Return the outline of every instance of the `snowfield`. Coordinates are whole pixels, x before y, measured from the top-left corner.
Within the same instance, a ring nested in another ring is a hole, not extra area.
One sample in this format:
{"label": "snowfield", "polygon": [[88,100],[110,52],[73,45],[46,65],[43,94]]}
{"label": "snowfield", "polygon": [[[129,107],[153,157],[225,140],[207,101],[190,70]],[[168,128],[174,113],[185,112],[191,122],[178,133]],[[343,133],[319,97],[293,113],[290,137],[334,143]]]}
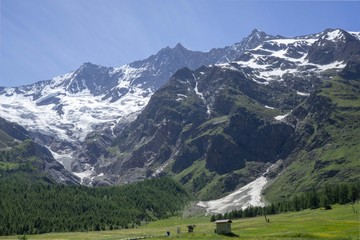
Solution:
{"label": "snowfield", "polygon": [[198,202],[198,206],[206,208],[207,214],[213,214],[219,213],[223,214],[230,211],[237,209],[244,209],[250,206],[265,206],[265,205],[261,198],[261,194],[262,190],[267,182],[266,177],[262,176],[260,177],[232,193],[222,198],[215,200],[206,201],[202,201]]}

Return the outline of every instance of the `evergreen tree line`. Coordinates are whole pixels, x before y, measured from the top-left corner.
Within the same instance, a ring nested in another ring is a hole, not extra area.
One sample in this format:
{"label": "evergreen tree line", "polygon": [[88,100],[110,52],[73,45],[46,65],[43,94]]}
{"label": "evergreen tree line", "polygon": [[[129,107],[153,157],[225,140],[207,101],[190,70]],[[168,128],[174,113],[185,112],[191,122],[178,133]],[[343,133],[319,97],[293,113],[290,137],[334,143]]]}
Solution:
{"label": "evergreen tree line", "polygon": [[42,182],[31,183],[14,178],[0,181],[0,235],[25,234],[37,234],[51,232],[90,231],[110,230],[114,229],[134,227],[144,221],[149,221],[168,217],[178,213],[189,200],[189,195],[179,184],[170,178],[160,178],[122,186],[110,187],[98,187],[72,186],[49,184]]}
{"label": "evergreen tree line", "polygon": [[299,211],[307,209],[316,209],[322,207],[326,209],[331,209],[331,204],[341,204],[354,203],[360,199],[360,182],[355,183],[345,184],[327,184],[322,191],[316,191],[314,188],[310,191],[293,196],[290,200],[281,202],[263,207],[256,207],[250,206],[245,209],[234,210],[223,214],[216,214],[212,215],[210,221],[213,222],[217,220],[226,219],[230,219],[245,218],[275,214],[293,211]]}

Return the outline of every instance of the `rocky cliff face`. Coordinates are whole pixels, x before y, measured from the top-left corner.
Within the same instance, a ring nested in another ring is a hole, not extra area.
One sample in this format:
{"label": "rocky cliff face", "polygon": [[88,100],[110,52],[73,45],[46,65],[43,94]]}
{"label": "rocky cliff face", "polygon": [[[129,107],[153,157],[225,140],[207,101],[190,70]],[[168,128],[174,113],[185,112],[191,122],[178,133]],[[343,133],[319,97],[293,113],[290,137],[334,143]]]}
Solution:
{"label": "rocky cliff face", "polygon": [[[115,162],[105,169],[105,175],[121,175],[117,182],[133,181],[157,175],[165,168],[172,172],[179,174],[189,168],[197,161],[203,161],[206,169],[220,175],[229,173],[243,168],[247,162],[271,163],[282,157],[286,157],[293,147],[293,139],[294,127],[274,119],[283,110],[266,108],[266,104],[277,106],[282,106],[284,110],[294,107],[296,103],[300,103],[304,98],[291,89],[279,87],[275,85],[270,88],[281,88],[276,91],[269,93],[269,86],[260,85],[245,76],[241,71],[226,71],[223,67],[215,66],[213,67],[203,67],[194,71],[184,68],[175,73],[167,84],[153,95],[149,103],[136,120],[132,123],[117,137],[116,146],[118,152],[114,157]],[[287,96],[292,96],[292,101],[286,104],[281,104]]]}
{"label": "rocky cliff face", "polygon": [[358,56],[360,53],[358,42],[359,41],[357,37],[343,30],[339,29],[328,29],[321,33],[318,39],[311,47],[307,56],[309,62],[317,64],[329,64],[338,61],[338,62],[347,61],[353,57]]}
{"label": "rocky cliff face", "polygon": [[32,179],[41,178],[54,182],[69,184],[79,184],[79,179],[70,172],[65,169],[63,165],[62,165],[54,159],[50,151],[46,148],[35,142],[30,138],[30,134],[23,128],[17,124],[9,122],[2,118],[0,118],[0,175],[17,174],[19,173],[30,174]]}

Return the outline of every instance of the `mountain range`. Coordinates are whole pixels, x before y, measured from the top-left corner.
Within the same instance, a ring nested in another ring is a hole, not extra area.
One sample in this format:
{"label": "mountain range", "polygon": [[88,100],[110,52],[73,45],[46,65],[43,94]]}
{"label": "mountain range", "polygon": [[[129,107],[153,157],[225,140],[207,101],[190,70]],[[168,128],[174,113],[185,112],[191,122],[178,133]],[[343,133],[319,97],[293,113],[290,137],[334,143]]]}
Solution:
{"label": "mountain range", "polygon": [[[263,192],[270,201],[313,187],[318,188],[331,181],[353,181],[360,169],[356,156],[359,156],[360,143],[358,139],[359,125],[360,33],[328,28],[321,33],[289,38],[278,35],[274,36],[255,29],[249,36],[231,46],[211,50],[207,52],[190,51],[179,43],[173,48],[167,47],[146,59],[115,68],[85,63],[75,71],[52,79],[14,88],[0,88],[0,117],[23,126],[27,137],[26,141],[41,147],[48,157],[46,161],[57,165],[55,170],[62,173],[61,178],[48,168],[41,168],[46,172],[51,172],[51,178],[58,182],[87,184],[95,186],[127,183],[164,175],[173,176],[200,199],[206,200],[216,198],[247,184],[265,173],[271,183]],[[4,148],[8,151],[16,147],[4,142]]]}

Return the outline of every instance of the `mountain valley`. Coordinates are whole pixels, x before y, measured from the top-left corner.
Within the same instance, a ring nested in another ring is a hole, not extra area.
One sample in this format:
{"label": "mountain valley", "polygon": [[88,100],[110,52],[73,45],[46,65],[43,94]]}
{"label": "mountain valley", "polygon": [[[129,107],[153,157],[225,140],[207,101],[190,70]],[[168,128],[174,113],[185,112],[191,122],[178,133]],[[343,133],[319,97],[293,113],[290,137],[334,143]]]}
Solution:
{"label": "mountain valley", "polygon": [[[358,158],[360,154],[359,129],[360,33],[334,29],[327,29],[321,33],[289,38],[278,35],[272,36],[256,29],[243,40],[231,46],[203,52],[192,51],[179,44],[172,48],[167,47],[146,59],[115,68],[86,63],[74,72],[30,85],[11,88],[0,88],[0,116],[5,119],[1,121],[9,125],[10,120],[26,137],[14,137],[1,128],[1,152],[12,155],[24,143],[42,151],[47,163],[51,163],[54,167],[45,167],[56,182],[97,186],[125,184],[166,175],[176,179],[199,200],[209,200],[222,197],[263,176],[270,180],[262,192],[267,200],[273,202],[313,188],[320,189],[328,183],[354,181],[360,169]],[[3,170],[17,169],[20,165],[9,165],[4,159],[1,163]]]}

